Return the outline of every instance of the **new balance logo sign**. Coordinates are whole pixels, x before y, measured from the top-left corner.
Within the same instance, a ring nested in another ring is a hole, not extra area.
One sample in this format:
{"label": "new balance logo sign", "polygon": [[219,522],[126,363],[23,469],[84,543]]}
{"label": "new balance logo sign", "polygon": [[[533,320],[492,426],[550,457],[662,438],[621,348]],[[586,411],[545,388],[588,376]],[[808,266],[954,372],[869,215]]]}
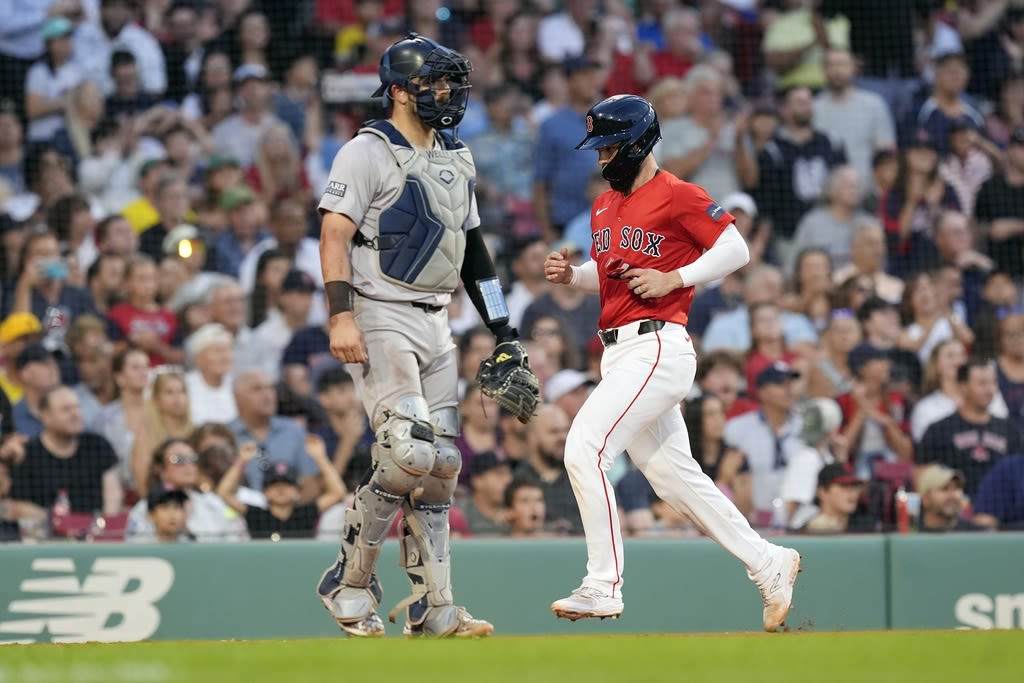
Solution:
{"label": "new balance logo sign", "polygon": [[19,642],[54,642],[58,643],[139,641],[152,637],[160,625],[160,613],[156,605],[168,592],[174,583],[174,569],[170,563],[160,558],[118,558],[96,558],[87,577],[79,582],[73,558],[38,558],[33,561],[31,569],[39,574],[23,581],[19,587],[22,597],[11,602],[2,616],[14,617],[0,622],[0,643]]}

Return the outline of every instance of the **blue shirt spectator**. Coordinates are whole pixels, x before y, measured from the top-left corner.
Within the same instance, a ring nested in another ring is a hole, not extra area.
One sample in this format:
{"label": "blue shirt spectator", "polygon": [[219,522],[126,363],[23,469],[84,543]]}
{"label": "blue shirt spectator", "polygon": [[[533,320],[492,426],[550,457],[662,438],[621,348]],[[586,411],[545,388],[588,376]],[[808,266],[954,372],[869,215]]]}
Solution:
{"label": "blue shirt spectator", "polygon": [[301,476],[315,476],[318,472],[317,466],[307,453],[305,447],[305,433],[294,421],[274,415],[270,419],[269,431],[265,439],[259,440],[239,417],[229,425],[240,445],[253,441],[257,442],[259,453],[246,467],[246,476],[249,487],[258,490],[262,490],[264,473],[275,463],[284,462],[295,468]]}
{"label": "blue shirt spectator", "polygon": [[1017,454],[998,461],[982,480],[973,501],[974,514],[990,515],[999,521],[1000,529],[1011,529],[1024,530],[1024,454]]}

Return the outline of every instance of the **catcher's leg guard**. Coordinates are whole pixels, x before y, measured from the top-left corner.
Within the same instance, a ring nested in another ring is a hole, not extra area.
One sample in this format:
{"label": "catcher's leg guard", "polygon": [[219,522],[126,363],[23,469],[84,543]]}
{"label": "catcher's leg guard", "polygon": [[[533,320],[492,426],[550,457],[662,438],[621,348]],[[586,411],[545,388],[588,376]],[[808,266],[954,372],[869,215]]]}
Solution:
{"label": "catcher's leg guard", "polygon": [[352,623],[360,623],[373,614],[380,600],[379,583],[375,582],[374,569],[383,542],[406,495],[417,487],[434,464],[436,453],[433,428],[428,421],[429,413],[426,402],[422,397],[409,397],[399,402],[394,411],[387,411],[384,421],[377,429],[379,442],[372,447],[374,466],[369,480],[357,490],[353,509],[347,511],[341,551],[336,565],[323,576],[318,591],[324,604],[343,628]]}

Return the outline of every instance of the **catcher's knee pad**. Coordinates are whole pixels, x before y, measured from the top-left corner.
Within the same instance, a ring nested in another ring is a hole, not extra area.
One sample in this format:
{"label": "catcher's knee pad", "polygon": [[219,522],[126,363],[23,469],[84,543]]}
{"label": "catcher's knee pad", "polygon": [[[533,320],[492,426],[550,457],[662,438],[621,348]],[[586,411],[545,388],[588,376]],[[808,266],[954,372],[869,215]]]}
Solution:
{"label": "catcher's knee pad", "polygon": [[386,411],[387,417],[377,430],[378,443],[373,446],[376,480],[390,492],[398,494],[405,494],[415,489],[422,478],[432,470],[436,459],[435,434],[426,400],[419,396],[409,396],[398,402],[394,409]]}
{"label": "catcher's knee pad", "polygon": [[[430,473],[434,477],[455,480],[460,472],[462,463],[461,453],[455,443],[455,438],[460,434],[460,418],[458,409],[454,407],[439,408],[432,412],[431,419],[437,433],[435,444],[437,451],[435,461]],[[454,483],[448,498],[454,493]]]}

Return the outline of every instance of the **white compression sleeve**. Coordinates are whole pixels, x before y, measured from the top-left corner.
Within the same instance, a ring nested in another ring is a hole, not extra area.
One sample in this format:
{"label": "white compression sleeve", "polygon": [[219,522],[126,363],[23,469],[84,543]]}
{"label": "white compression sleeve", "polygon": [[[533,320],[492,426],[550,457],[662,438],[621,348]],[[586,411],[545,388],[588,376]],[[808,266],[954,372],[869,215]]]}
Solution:
{"label": "white compression sleeve", "polygon": [[569,284],[573,287],[580,289],[588,293],[597,294],[600,290],[600,285],[597,270],[597,265],[595,261],[591,260],[578,267],[576,266],[570,266],[572,273],[572,278]]}
{"label": "white compression sleeve", "polygon": [[749,263],[749,251],[745,241],[733,223],[719,237],[714,244],[692,263],[677,269],[684,287],[688,287],[713,281],[722,278]]}

